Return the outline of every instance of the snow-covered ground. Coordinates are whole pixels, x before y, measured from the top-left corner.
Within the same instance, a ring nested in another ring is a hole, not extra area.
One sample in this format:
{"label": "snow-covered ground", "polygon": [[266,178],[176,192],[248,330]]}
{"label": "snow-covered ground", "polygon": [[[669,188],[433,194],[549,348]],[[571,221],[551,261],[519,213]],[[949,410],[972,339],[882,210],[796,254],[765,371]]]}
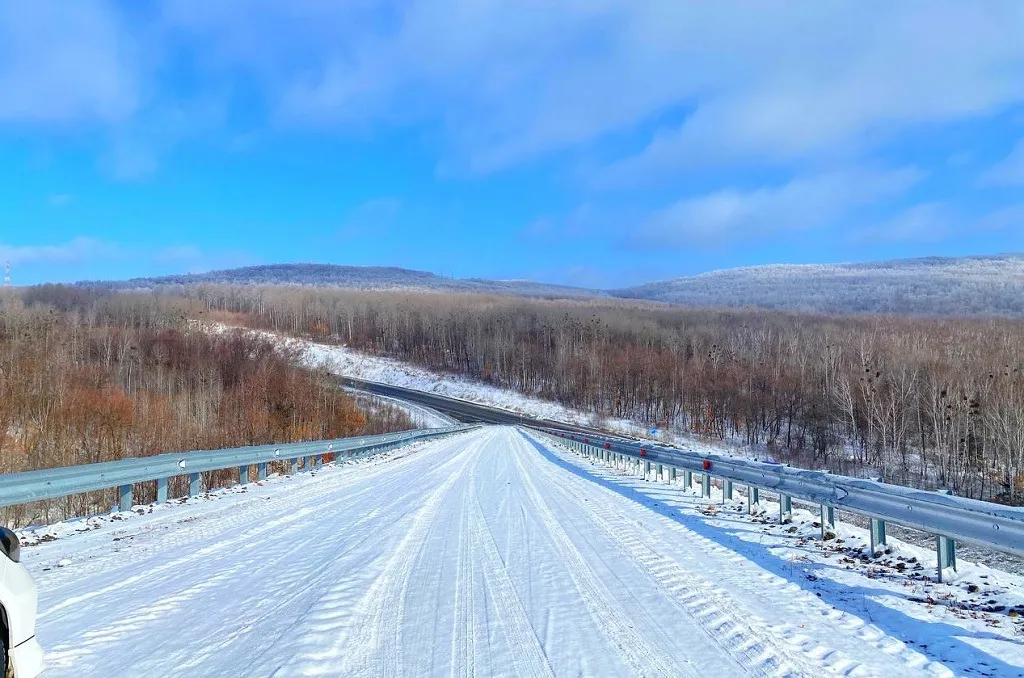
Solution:
{"label": "snow-covered ground", "polygon": [[[930,672],[980,676],[1024,676],[1024,577],[958,559],[958,572],[947,572],[947,583],[935,583],[936,557],[934,550],[917,547],[889,536],[885,553],[870,559],[868,530],[845,523],[837,523],[835,538],[822,541],[818,516],[808,510],[794,507],[791,523],[779,524],[779,503],[763,498],[753,515],[748,515],[746,500],[737,490],[733,499],[725,502],[720,486],[712,488],[711,498],[701,498],[699,484],[684,490],[681,476],[674,485],[643,478],[582,457],[556,442],[547,456],[550,461],[683,524],[711,549],[730,553],[745,567],[752,564],[766,571],[755,578],[741,568],[716,572],[712,580],[728,591],[752,585],[777,590],[779,599],[795,605],[825,603],[842,616],[849,629],[878,651],[904,661],[917,654],[931,660]],[[787,611],[781,609],[776,617],[780,628],[793,627]],[[895,668],[884,675],[898,675],[901,669]],[[801,635],[816,635],[801,627]]]}
{"label": "snow-covered ground", "polygon": [[[572,409],[547,400],[494,386],[457,375],[439,373],[386,357],[370,355],[344,346],[318,343],[305,339],[287,337],[266,331],[244,330],[253,332],[282,345],[298,350],[305,364],[311,368],[323,369],[333,374],[443,395],[538,418],[578,425],[595,426],[632,436],[649,437],[648,424],[623,419],[605,418],[598,421],[593,413]],[[718,445],[690,436],[659,430],[657,439],[684,449],[717,453],[741,454],[742,450],[735,446]],[[209,327],[214,331],[229,331],[237,328],[216,324]]]}
{"label": "snow-covered ground", "polygon": [[353,389],[346,389],[358,397],[367,399],[371,401],[386,404],[401,410],[407,414],[417,428],[441,428],[460,424],[457,420],[445,414],[428,407],[415,403],[376,394],[371,394]]}
{"label": "snow-covered ground", "polygon": [[[1021,675],[1024,662],[1021,640],[1008,613],[985,613],[976,608],[994,587],[1006,605],[1020,580],[995,572],[967,572],[952,586],[929,584],[891,567],[866,566],[844,549],[832,553],[814,543],[810,524],[776,527],[726,507],[710,508],[678,487],[646,482],[591,463],[510,427],[487,427],[439,441],[418,443],[372,460],[327,467],[312,475],[278,478],[196,499],[37,530],[23,557],[41,587],[38,637],[49,655],[46,676],[124,675],[153,676],[684,676],[845,674],[866,676]],[[855,528],[840,528],[846,549],[859,544]],[[965,586],[976,580],[985,588],[972,592]],[[959,606],[946,605],[951,591]],[[911,552],[896,550],[893,561]]]}

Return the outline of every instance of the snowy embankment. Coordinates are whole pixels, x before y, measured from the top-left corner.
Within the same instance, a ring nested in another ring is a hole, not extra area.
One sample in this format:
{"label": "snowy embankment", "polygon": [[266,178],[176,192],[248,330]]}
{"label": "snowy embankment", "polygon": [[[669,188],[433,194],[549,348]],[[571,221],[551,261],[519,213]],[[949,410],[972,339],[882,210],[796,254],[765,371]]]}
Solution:
{"label": "snowy embankment", "polygon": [[[930,673],[984,676],[1024,676],[1024,577],[958,559],[958,570],[947,583],[935,582],[936,552],[890,537],[882,556],[869,558],[869,532],[864,528],[837,522],[834,539],[821,540],[819,518],[809,510],[794,507],[791,523],[779,524],[779,504],[763,499],[752,515],[747,514],[746,499],[738,494],[726,502],[720,487],[713,487],[711,498],[701,498],[699,484],[688,490],[677,484],[653,482],[585,458],[562,445],[545,440],[551,461],[622,496],[628,497],[657,513],[677,521],[696,534],[689,536],[716,553],[731,554],[738,566],[714,573],[713,584],[729,591],[752,585],[776,595],[775,633],[805,639],[800,642],[829,644],[790,617],[789,607],[825,603],[830,609],[826,616],[840,620],[840,625],[894,663],[884,675],[902,675],[907,664],[919,664],[924,657],[933,661]],[[745,570],[751,563],[765,571],[750,578]],[[696,572],[707,572],[698,565]]]}
{"label": "snowy embankment", "polygon": [[456,419],[425,406],[381,395],[367,393],[352,389],[345,389],[359,399],[366,399],[371,405],[382,404],[401,410],[407,414],[416,428],[441,428],[460,424]]}
{"label": "snowy embankment", "polygon": [[[497,387],[457,375],[439,373],[390,358],[370,355],[344,346],[319,343],[304,339],[288,337],[265,331],[248,330],[282,345],[298,350],[307,366],[328,371],[332,374],[427,392],[468,401],[536,418],[578,425],[598,427],[630,436],[649,437],[648,424],[623,419],[603,418],[599,420],[593,413],[572,409],[544,399]],[[659,430],[658,439],[684,449],[714,453],[737,453],[735,449],[729,449],[689,436]],[[234,328],[217,324],[214,331],[226,331]]]}
{"label": "snowy embankment", "polygon": [[[1019,675],[1024,655],[1009,616],[973,609],[987,595],[1006,605],[1021,603],[1005,589],[1024,586],[1018,578],[979,571],[980,590],[914,581],[911,572],[896,573],[863,564],[849,552],[816,546],[805,523],[777,528],[728,507],[711,509],[678,486],[650,483],[600,467],[510,427],[487,427],[439,441],[418,443],[372,460],[328,466],[314,474],[272,479],[212,495],[51,528],[48,539],[25,550],[25,562],[40,584],[39,638],[48,654],[48,677],[92,675],[231,676],[615,676],[852,675],[856,676]],[[855,549],[864,535],[843,527],[844,548]],[[945,605],[952,592],[960,604]],[[896,550],[893,561],[912,552]]]}

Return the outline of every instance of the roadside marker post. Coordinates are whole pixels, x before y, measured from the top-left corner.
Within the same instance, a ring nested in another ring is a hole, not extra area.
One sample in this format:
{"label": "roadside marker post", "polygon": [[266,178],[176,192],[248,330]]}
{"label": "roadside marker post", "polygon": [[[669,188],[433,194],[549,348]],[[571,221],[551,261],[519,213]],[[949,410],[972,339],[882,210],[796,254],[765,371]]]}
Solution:
{"label": "roadside marker post", "polygon": [[886,545],[886,536],[885,523],[882,519],[870,518],[870,551],[872,556],[876,556],[880,549]]}
{"label": "roadside marker post", "polygon": [[785,524],[792,521],[792,500],[789,495],[779,494],[780,516],[780,524]]}
{"label": "roadside marker post", "polygon": [[835,536],[835,513],[833,507],[825,505],[820,506],[821,539],[824,540]]}
{"label": "roadside marker post", "polygon": [[131,510],[133,503],[133,485],[129,484],[119,486],[119,510],[123,512]]}

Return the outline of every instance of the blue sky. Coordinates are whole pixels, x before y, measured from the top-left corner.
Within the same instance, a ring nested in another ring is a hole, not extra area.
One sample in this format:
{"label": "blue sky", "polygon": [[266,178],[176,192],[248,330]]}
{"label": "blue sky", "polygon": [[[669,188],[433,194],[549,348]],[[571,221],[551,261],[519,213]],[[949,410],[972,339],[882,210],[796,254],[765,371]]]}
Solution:
{"label": "blue sky", "polygon": [[0,260],[10,260],[16,284],[202,271],[248,264],[295,261],[402,266],[461,277],[524,278],[611,288],[732,266],[1024,251],[1024,4],[1018,1],[776,2],[677,0],[290,0],[58,1],[0,2]]}

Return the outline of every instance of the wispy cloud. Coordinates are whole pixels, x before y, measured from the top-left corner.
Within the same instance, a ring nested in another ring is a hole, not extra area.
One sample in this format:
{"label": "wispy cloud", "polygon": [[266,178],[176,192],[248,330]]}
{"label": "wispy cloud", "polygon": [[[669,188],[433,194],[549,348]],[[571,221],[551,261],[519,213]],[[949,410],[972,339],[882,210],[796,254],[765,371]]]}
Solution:
{"label": "wispy cloud", "polygon": [[52,207],[57,208],[65,206],[69,204],[73,201],[74,197],[73,195],[66,193],[59,193],[55,194],[51,194],[47,199],[47,203]]}
{"label": "wispy cloud", "polygon": [[384,197],[370,200],[355,206],[346,216],[340,231],[341,237],[355,237],[378,234],[385,232],[393,226],[402,209],[402,200],[392,197]]}
{"label": "wispy cloud", "polygon": [[984,231],[1012,231],[1018,233],[1024,232],[1024,204],[1013,204],[996,209],[984,215],[975,222],[975,227]]}
{"label": "wispy cloud", "polygon": [[634,234],[636,244],[650,247],[698,245],[702,246],[732,244],[738,239],[761,238],[774,234],[831,226],[857,208],[901,194],[921,179],[922,173],[913,167],[895,170],[875,171],[837,172],[795,179],[786,184],[746,191],[730,189],[681,200],[653,214]]}
{"label": "wispy cloud", "polygon": [[58,0],[36,0],[28,3],[0,3],[0,43],[3,47],[3,57],[0,62],[0,120],[31,125],[114,124],[130,118],[137,109],[140,97],[136,55],[137,37],[126,25],[114,5],[104,2],[65,3]]}
{"label": "wispy cloud", "polygon": [[986,171],[982,176],[980,180],[983,185],[998,186],[1024,186],[1024,139],[1021,139],[1007,156]]}
{"label": "wispy cloud", "polygon": [[1019,40],[1024,10],[1018,2],[967,3],[939,0],[925,4],[843,0],[826,6],[810,3],[673,0],[595,0],[588,2],[425,0],[362,0],[358,2],[245,0],[228,3],[163,2],[158,12],[126,12],[121,5],[99,2],[72,5],[42,0],[0,12],[0,40],[15,57],[0,67],[0,83],[8,94],[0,104],[0,119],[121,122],[139,116],[147,118],[180,99],[182,84],[165,62],[179,58],[193,68],[185,98],[230,92],[238,83],[258,94],[276,125],[341,133],[427,121],[441,129],[451,163],[472,172],[493,172],[553,152],[583,148],[610,135],[628,133],[670,111],[690,110],[683,120],[649,135],[638,151],[610,167],[608,180],[638,180],[697,163],[770,163],[861,152],[909,128],[987,115],[1024,102],[1024,41]]}
{"label": "wispy cloud", "polygon": [[96,270],[92,277],[106,278],[111,276],[105,269],[115,263],[122,265],[142,266],[167,273],[190,273],[257,263],[258,259],[246,251],[234,249],[220,249],[212,252],[192,244],[149,247],[111,242],[84,236],[75,238],[63,243],[51,244],[16,245],[0,243],[0,262],[10,262],[12,266],[38,267],[53,264],[54,272],[44,278],[51,280],[67,280],[68,276],[61,270],[61,264],[71,267],[77,272]]}
{"label": "wispy cloud", "polygon": [[851,233],[851,240],[857,244],[912,243],[930,243],[942,241],[954,235],[962,221],[948,205],[940,203],[922,203],[906,209],[891,218],[885,219],[879,223],[856,229]]}
{"label": "wispy cloud", "polygon": [[52,245],[36,245],[14,246],[0,243],[0,260],[10,261],[12,265],[43,263],[76,263],[86,261],[123,258],[127,254],[122,246],[88,237],[78,237],[64,243]]}

